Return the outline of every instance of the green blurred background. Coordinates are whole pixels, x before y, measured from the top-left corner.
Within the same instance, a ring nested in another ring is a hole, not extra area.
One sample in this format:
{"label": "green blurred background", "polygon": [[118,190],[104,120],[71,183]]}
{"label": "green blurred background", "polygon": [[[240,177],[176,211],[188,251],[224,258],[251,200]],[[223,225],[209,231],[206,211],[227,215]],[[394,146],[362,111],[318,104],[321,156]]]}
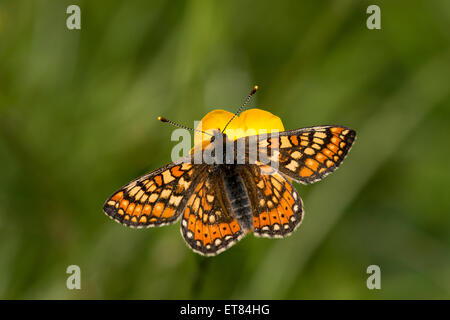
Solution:
{"label": "green blurred background", "polygon": [[[0,11],[0,299],[226,299],[230,298],[313,299],[450,298],[450,200],[449,193],[450,81],[450,0],[358,1],[354,0],[314,1],[51,1],[1,0]],[[174,144],[170,139],[173,127],[155,121],[159,114],[189,126],[217,107],[234,112],[255,83],[261,88],[250,106],[263,108],[279,116],[287,129],[324,124],[342,124],[357,129],[358,139],[339,171],[312,186],[297,186],[305,204],[306,217],[301,227],[289,238],[281,240],[259,239],[250,235],[228,251],[214,258],[202,258],[188,249],[180,236],[179,225],[141,230],[128,229],[110,220],[102,211],[103,202],[114,191],[137,176],[168,163]],[[381,30],[366,29],[366,7],[372,3],[381,6]],[[81,290],[66,289],[66,266],[74,264],[81,266]],[[381,290],[366,289],[366,268],[373,263],[381,267]],[[77,3],[81,9],[81,30],[66,29],[66,7]]]}

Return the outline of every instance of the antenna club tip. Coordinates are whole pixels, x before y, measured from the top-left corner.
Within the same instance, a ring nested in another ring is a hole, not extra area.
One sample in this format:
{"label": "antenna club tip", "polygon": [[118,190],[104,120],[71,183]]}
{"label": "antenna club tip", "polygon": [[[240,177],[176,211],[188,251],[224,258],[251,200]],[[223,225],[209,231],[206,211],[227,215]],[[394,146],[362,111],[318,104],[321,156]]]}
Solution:
{"label": "antenna club tip", "polygon": [[255,85],[252,90],[251,93],[252,94],[254,94],[259,88],[259,86],[257,85]]}
{"label": "antenna club tip", "polygon": [[157,120],[161,121],[162,122],[167,122],[169,121],[165,118],[161,116],[158,116]]}

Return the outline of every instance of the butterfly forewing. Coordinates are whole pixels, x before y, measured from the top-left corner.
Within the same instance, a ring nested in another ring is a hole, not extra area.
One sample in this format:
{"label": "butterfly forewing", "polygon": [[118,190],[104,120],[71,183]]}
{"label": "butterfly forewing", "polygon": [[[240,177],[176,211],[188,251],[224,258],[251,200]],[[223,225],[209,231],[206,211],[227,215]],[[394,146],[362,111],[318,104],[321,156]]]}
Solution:
{"label": "butterfly forewing", "polygon": [[356,134],[354,130],[340,126],[318,126],[313,127],[281,132],[274,136],[270,136],[264,139],[258,141],[259,152],[267,152],[267,158],[274,160],[273,155],[276,155],[275,166],[278,171],[292,179],[298,182],[306,184],[316,182],[332,172],[340,165],[350,149],[354,141]]}
{"label": "butterfly forewing", "polygon": [[140,228],[141,227],[159,226],[175,222],[180,216],[186,205],[187,199],[192,192],[198,180],[199,175],[205,169],[205,165],[195,165],[188,163],[172,163],[164,167],[149,173],[131,182],[113,194],[106,202],[103,209],[108,216],[117,221],[127,226]]}

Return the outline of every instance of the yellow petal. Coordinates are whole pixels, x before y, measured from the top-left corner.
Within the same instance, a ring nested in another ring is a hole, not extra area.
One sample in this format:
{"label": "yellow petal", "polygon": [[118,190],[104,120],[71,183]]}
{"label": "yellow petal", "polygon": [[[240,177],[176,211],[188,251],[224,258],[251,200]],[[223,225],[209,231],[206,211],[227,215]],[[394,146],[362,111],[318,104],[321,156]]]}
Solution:
{"label": "yellow petal", "polygon": [[268,133],[280,131],[284,131],[284,127],[282,122],[280,118],[267,111],[254,108],[256,109],[250,109],[243,112],[240,116],[240,118],[245,125],[245,130],[249,130],[251,129],[256,130],[256,134],[267,132]]}
{"label": "yellow petal", "polygon": [[[232,117],[234,114],[230,112],[223,110],[218,109],[210,112],[204,116],[199,124],[196,128],[196,130],[201,130],[212,134],[216,130],[221,131]],[[238,129],[244,130],[244,125],[239,117],[235,117],[231,123],[228,126],[225,132],[230,139],[234,139],[238,138],[234,133],[239,131]],[[194,137],[194,143],[195,145],[203,141],[209,141],[212,137],[196,131]]]}
{"label": "yellow petal", "polygon": [[[245,136],[264,133],[269,133],[279,131],[284,131],[284,127],[280,118],[267,111],[255,108],[244,111],[240,116],[236,116],[224,131],[228,138],[234,140]],[[214,130],[222,130],[233,116],[233,113],[221,109],[217,110],[214,110],[205,115],[196,129],[204,131],[212,134]],[[200,143],[204,146],[206,146],[211,138],[212,137],[196,131],[194,137],[194,144],[196,145]]]}

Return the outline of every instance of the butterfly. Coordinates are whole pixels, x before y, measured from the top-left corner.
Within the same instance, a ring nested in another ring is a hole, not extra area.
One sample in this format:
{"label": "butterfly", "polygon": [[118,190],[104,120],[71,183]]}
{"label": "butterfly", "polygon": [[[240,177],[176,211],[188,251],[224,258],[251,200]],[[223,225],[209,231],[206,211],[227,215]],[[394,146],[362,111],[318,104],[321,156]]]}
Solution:
{"label": "butterfly", "polygon": [[[262,135],[241,137],[233,141],[228,138],[222,129],[214,132],[208,146],[163,167],[140,177],[121,188],[108,198],[103,209],[109,217],[128,227],[141,228],[160,226],[174,223],[181,218],[181,234],[187,244],[194,252],[207,256],[213,256],[223,252],[251,232],[257,237],[280,238],[288,236],[300,225],[304,214],[302,201],[291,180],[304,184],[309,184],[320,180],[338,168],[350,149],[356,137],[356,131],[343,126],[328,125],[311,127],[279,132],[275,135]],[[248,145],[253,141],[257,141],[256,148],[273,161],[268,164],[257,159],[250,161],[250,148],[245,148],[238,154],[239,147],[234,149],[234,159],[230,162],[225,159],[225,151],[218,161],[210,163],[196,163],[194,159],[197,152],[204,152],[213,150],[225,150],[226,143]],[[245,160],[243,164],[236,161],[239,156]],[[163,118],[164,123],[170,121]]]}

